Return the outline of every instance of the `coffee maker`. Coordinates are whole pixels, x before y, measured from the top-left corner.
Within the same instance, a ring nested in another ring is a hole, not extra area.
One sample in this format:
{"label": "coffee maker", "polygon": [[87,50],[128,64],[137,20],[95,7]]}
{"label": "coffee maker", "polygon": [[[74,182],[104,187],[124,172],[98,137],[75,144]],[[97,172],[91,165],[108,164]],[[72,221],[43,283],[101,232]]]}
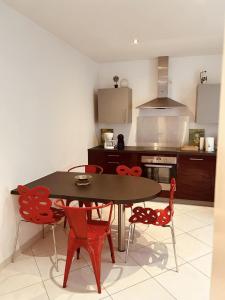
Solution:
{"label": "coffee maker", "polygon": [[104,148],[107,149],[114,149],[115,147],[115,141],[113,139],[113,133],[111,132],[105,132],[104,135]]}

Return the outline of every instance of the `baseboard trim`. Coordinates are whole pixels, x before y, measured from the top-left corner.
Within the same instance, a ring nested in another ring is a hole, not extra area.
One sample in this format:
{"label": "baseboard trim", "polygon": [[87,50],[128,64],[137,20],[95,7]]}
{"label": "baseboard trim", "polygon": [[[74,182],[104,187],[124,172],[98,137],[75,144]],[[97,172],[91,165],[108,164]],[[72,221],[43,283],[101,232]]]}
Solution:
{"label": "baseboard trim", "polygon": [[[214,207],[214,202],[208,201],[191,200],[183,199],[174,199],[174,203],[177,204],[191,205],[200,206]],[[154,202],[159,202],[168,203],[168,198],[156,198],[150,201]]]}

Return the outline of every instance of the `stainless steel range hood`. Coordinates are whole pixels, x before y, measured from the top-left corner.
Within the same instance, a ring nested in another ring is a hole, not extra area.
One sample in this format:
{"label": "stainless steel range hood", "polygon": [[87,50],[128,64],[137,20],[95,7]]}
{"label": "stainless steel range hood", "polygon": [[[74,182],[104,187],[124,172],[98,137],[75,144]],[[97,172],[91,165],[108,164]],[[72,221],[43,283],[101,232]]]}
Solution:
{"label": "stainless steel range hood", "polygon": [[163,57],[158,57],[158,84],[157,82],[158,88],[158,97],[143,104],[136,108],[145,109],[149,108],[154,109],[161,109],[174,108],[185,107],[185,105],[176,101],[172,99],[168,98],[168,65],[169,57],[167,56],[161,56]]}

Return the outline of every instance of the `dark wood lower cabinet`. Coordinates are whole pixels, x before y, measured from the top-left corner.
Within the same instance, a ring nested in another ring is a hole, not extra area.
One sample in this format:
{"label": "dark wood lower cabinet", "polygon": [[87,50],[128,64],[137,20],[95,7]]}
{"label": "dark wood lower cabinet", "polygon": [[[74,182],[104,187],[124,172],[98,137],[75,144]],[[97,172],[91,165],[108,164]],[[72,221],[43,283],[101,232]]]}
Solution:
{"label": "dark wood lower cabinet", "polygon": [[216,156],[184,155],[178,155],[177,174],[177,187],[176,198],[207,201],[214,201],[215,172],[216,164]]}
{"label": "dark wood lower cabinet", "polygon": [[137,165],[137,154],[134,152],[129,152],[129,153],[117,151],[112,151],[108,150],[102,151],[104,150],[95,151],[91,151],[89,148],[88,155],[88,163],[91,164],[97,164],[103,167],[104,171],[104,173],[111,174],[115,174],[116,172],[116,167],[120,165],[124,164],[130,167]]}
{"label": "dark wood lower cabinet", "polygon": [[[216,164],[216,155],[204,154],[195,154],[184,153],[177,152],[177,175],[176,182],[177,180],[176,198],[201,201],[214,201],[215,174]],[[104,170],[104,173],[112,174],[116,174],[116,167],[119,165],[124,164],[130,167],[137,165],[141,166],[141,155],[160,155],[160,153],[152,152],[129,151],[105,150],[105,149],[96,147],[88,150],[88,164],[96,164],[102,166]],[[163,191],[161,197],[168,197],[169,193],[167,191]]]}

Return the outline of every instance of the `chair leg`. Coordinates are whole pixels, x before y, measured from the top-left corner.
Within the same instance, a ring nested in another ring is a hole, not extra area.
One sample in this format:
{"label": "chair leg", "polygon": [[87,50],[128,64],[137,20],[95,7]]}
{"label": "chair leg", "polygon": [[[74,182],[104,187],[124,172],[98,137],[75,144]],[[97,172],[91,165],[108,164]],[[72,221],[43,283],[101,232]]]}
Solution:
{"label": "chair leg", "polygon": [[128,236],[127,245],[125,256],[125,264],[127,262],[127,258],[129,250],[130,238],[131,238],[132,226],[133,225],[132,222],[129,226],[129,232]]}
{"label": "chair leg", "polygon": [[74,255],[75,249],[76,249],[76,245],[74,241],[75,240],[69,240],[68,243],[67,255],[65,268],[64,275],[63,288],[65,288],[67,283],[69,273],[71,265]]}
{"label": "chair leg", "polygon": [[[64,230],[66,228],[67,222],[67,218],[65,215],[64,220]],[[66,200],[66,206],[69,206],[70,202],[70,200]],[[79,201],[79,205],[80,207],[80,203]]]}
{"label": "chair leg", "polygon": [[21,223],[23,220],[20,220],[17,227],[16,237],[15,240],[13,252],[11,260],[12,264],[14,262],[16,249],[18,239],[19,235],[19,231]]}
{"label": "chair leg", "polygon": [[113,204],[113,218],[111,222],[112,225],[115,219],[116,214],[115,209],[115,204]]}
{"label": "chair leg", "polygon": [[80,248],[78,248],[77,251],[77,261],[79,259],[80,255]]}
{"label": "chair leg", "polygon": [[56,246],[55,231],[55,225],[52,225],[53,242],[54,246],[55,263],[56,270],[57,272],[59,271],[58,268],[58,261],[57,250]]}
{"label": "chair leg", "polygon": [[[97,209],[97,213],[100,220],[101,218],[101,214],[99,209]],[[98,206],[98,202],[95,202],[95,206]]]}
{"label": "chair leg", "polygon": [[113,245],[111,233],[107,235],[108,241],[110,248],[111,255],[112,261],[112,263],[115,263],[115,258]]}
{"label": "chair leg", "polygon": [[65,215],[64,220],[64,230],[66,228],[67,222],[67,217]]}
{"label": "chair leg", "polygon": [[95,247],[97,248],[91,247],[88,250],[91,260],[95,276],[96,280],[97,287],[99,295],[101,292],[101,285],[100,281],[101,265],[101,252],[103,244],[99,247]]}
{"label": "chair leg", "polygon": [[174,228],[173,219],[172,221],[172,225],[170,225],[171,232],[173,244],[174,255],[176,267],[176,272],[180,271],[178,269],[177,257],[176,250],[176,244],[175,246],[176,242],[175,237]]}
{"label": "chair leg", "polygon": [[134,222],[132,232],[132,238],[131,242],[133,243],[134,242],[135,228],[136,224]]}

